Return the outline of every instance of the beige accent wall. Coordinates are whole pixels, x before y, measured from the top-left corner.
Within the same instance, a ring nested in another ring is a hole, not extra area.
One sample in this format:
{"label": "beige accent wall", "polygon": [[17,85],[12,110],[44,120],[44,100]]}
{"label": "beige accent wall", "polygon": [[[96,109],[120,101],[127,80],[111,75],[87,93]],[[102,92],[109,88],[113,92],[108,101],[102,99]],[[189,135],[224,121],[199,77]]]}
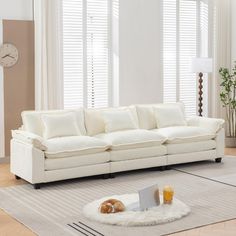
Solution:
{"label": "beige accent wall", "polygon": [[5,127],[5,155],[9,157],[10,149],[11,130],[16,129],[20,127],[22,123],[21,118],[21,112],[24,110],[30,110],[34,109],[34,25],[33,21],[7,20],[3,20],[3,43],[11,43],[15,45],[18,49],[19,53],[19,59],[17,63],[13,67],[9,68],[4,68],[4,105]]}

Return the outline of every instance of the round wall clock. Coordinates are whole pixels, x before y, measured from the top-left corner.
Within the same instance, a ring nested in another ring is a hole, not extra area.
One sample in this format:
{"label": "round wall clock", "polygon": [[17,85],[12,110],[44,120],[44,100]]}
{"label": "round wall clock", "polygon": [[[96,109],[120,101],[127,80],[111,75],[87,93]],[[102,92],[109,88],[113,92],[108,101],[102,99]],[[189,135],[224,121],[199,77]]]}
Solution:
{"label": "round wall clock", "polygon": [[16,63],[18,59],[18,51],[16,47],[14,45],[6,43],[7,44],[3,44],[0,48],[0,65],[2,65],[4,67],[10,67],[16,64]]}

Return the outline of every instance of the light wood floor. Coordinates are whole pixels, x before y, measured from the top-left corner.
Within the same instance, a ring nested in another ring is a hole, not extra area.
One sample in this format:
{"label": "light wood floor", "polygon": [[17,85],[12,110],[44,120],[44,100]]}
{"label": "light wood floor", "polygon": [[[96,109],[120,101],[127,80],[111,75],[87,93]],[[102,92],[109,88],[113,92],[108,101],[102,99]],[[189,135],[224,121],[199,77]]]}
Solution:
{"label": "light wood floor", "polygon": [[[179,233],[173,234],[170,236],[236,236],[236,220],[226,221],[221,223],[213,224],[208,226],[202,227],[195,229],[186,231]],[[0,236],[32,236],[36,235],[33,232],[0,209]],[[25,184],[25,181],[21,180],[15,180],[14,176],[10,173],[9,168],[9,164],[0,164],[0,187],[14,186],[16,185]],[[236,149],[226,149],[225,152],[226,155],[232,155],[236,157]]]}

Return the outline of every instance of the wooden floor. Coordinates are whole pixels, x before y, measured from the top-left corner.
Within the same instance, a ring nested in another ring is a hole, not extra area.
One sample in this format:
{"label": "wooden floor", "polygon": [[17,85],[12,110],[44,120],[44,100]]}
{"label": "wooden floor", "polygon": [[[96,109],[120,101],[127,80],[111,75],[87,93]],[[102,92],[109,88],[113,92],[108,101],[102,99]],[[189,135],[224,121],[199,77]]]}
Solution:
{"label": "wooden floor", "polygon": [[[226,221],[221,223],[213,224],[208,226],[202,227],[195,229],[173,234],[170,236],[236,236],[236,220]],[[17,221],[0,209],[0,236],[31,236],[36,235],[30,230],[22,224]],[[14,186],[26,183],[22,180],[15,180],[14,176],[10,173],[9,168],[9,164],[0,164],[0,187]],[[231,155],[236,156],[236,149],[226,149],[225,152],[226,155]]]}

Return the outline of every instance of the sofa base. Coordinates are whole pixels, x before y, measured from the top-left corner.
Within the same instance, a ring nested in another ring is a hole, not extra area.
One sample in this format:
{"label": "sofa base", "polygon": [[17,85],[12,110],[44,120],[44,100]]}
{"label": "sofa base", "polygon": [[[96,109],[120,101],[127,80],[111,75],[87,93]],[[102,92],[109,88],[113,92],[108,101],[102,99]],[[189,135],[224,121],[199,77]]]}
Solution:
{"label": "sofa base", "polygon": [[[106,175],[110,178],[114,177],[113,173],[139,169],[142,169],[156,167],[161,167],[161,169],[165,170],[167,166],[177,164],[200,161],[207,160],[214,160],[219,163],[223,155],[223,147],[220,151],[219,148],[210,150],[197,152],[168,155],[141,158],[129,160],[114,161],[98,164],[61,169],[45,171],[45,160],[44,153],[35,148],[31,145],[27,145],[14,140],[11,140],[11,172],[14,174],[16,179],[22,178],[32,184],[38,184],[57,181],[76,178],[101,175]],[[37,189],[41,186],[40,185],[33,186]]]}
{"label": "sofa base", "polygon": [[130,160],[118,161],[114,162],[110,162],[110,172],[113,173],[127,171],[132,170],[149,168],[154,167],[158,167],[165,166],[167,165],[166,158],[168,156],[160,156],[156,157],[152,157],[140,159]]}
{"label": "sofa base", "polygon": [[110,164],[108,163],[102,163],[104,164],[99,164],[86,166],[82,166],[73,168],[62,169],[49,171],[45,171],[45,177],[44,182],[51,182],[69,179],[73,179],[75,178],[92,176],[108,174],[109,176],[110,170]]}
{"label": "sofa base", "polygon": [[169,160],[167,162],[169,166],[170,165],[186,163],[201,161],[206,160],[215,160],[217,157],[218,159],[217,154],[215,149],[213,150],[203,151],[199,152],[189,153],[180,154],[168,155],[167,159]]}

